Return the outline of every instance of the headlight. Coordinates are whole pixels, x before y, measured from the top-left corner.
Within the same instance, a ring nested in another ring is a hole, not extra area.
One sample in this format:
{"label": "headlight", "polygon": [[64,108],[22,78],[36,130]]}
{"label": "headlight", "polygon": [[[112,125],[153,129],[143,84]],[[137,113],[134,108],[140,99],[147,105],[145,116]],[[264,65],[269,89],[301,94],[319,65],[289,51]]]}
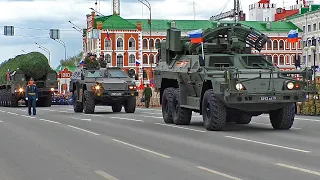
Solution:
{"label": "headlight", "polygon": [[23,92],[23,88],[19,88],[19,92]]}
{"label": "headlight", "polygon": [[54,88],[52,88],[49,90],[54,91]]}
{"label": "headlight", "polygon": [[96,85],[95,88],[96,90],[100,90],[100,86],[98,85]]}
{"label": "headlight", "polygon": [[294,83],[290,82],[287,83],[287,87],[290,91],[291,90],[294,88]]}
{"label": "headlight", "polygon": [[244,88],[244,87],[241,83],[237,83],[236,85],[236,89],[239,90],[243,90]]}
{"label": "headlight", "polygon": [[136,88],[137,87],[133,85],[129,85],[128,89],[129,87],[129,90],[135,90]]}

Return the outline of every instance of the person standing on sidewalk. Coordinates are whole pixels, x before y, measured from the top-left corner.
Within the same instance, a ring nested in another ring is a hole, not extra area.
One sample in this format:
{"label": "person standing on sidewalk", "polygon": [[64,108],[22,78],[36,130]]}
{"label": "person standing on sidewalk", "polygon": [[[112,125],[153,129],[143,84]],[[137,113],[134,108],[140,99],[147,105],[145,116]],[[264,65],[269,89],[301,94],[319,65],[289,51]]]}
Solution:
{"label": "person standing on sidewalk", "polygon": [[28,102],[28,114],[31,115],[31,105],[33,109],[33,115],[36,115],[36,102],[38,99],[38,90],[36,84],[34,82],[33,78],[30,78],[30,79],[27,86],[26,93],[26,99]]}
{"label": "person standing on sidewalk", "polygon": [[148,108],[149,108],[150,104],[150,99],[152,96],[152,91],[150,87],[149,88],[149,84],[147,84],[143,92],[143,94],[145,98],[145,107]]}

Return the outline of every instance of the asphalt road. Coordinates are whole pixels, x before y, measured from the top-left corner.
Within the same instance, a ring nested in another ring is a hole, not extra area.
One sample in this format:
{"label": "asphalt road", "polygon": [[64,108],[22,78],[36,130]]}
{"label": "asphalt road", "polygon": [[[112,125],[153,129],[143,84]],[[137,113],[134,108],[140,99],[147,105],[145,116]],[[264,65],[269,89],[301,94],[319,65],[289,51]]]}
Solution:
{"label": "asphalt road", "polygon": [[266,115],[255,118],[249,125],[242,125],[228,124],[226,131],[214,132],[206,131],[202,123],[202,117],[195,113],[192,120],[192,124],[188,126],[167,125],[163,123],[160,109],[137,109],[135,114],[113,113],[109,107],[96,107],[96,114],[88,115],[73,112],[72,106],[53,106],[49,108],[39,108],[36,116],[27,116],[27,108],[8,108],[0,107],[0,180],[118,180],[217,180],[312,180],[320,179],[320,117],[297,116],[293,129],[286,131],[279,131],[273,130]]}

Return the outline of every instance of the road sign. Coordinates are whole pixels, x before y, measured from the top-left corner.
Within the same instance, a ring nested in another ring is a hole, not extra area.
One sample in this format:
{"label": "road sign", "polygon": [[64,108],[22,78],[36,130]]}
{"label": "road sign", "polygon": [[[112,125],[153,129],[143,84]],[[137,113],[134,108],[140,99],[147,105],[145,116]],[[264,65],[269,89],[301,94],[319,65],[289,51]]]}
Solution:
{"label": "road sign", "polygon": [[56,39],[60,39],[60,33],[59,29],[50,29],[50,38],[55,40]]}
{"label": "road sign", "polygon": [[4,35],[7,36],[14,36],[14,26],[4,26]]}

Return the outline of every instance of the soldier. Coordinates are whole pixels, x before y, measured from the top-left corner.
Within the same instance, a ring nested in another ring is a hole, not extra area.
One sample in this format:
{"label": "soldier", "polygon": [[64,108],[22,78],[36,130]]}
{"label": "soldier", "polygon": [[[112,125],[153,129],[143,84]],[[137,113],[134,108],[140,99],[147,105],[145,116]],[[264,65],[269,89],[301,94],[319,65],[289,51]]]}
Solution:
{"label": "soldier", "polygon": [[34,82],[33,78],[31,77],[28,83],[26,91],[26,99],[28,102],[28,114],[31,115],[31,105],[33,109],[33,115],[36,115],[36,102],[38,99],[38,92],[36,84]]}
{"label": "soldier", "polygon": [[149,88],[149,84],[148,83],[143,92],[143,94],[145,98],[145,107],[148,108],[149,108],[150,103],[150,99],[152,96],[152,91],[150,87]]}

